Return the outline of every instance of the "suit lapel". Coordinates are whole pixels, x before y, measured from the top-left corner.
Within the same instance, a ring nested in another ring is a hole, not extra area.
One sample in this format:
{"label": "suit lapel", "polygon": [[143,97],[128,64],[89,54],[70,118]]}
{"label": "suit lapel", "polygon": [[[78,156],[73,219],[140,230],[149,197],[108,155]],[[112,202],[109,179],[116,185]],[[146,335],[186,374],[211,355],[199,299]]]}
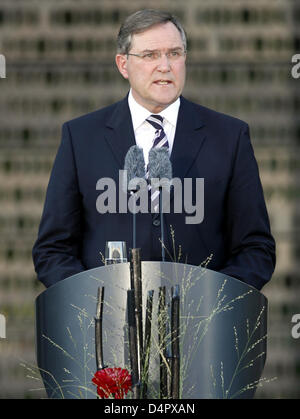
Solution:
{"label": "suit lapel", "polygon": [[171,156],[171,160],[173,171],[173,177],[178,177],[183,179],[191,167],[196,158],[205,139],[204,133],[200,130],[204,125],[203,121],[200,120],[199,112],[194,104],[181,97],[181,103],[178,116],[175,138]]}
{"label": "suit lapel", "polygon": [[106,124],[105,138],[119,166],[123,169],[124,165],[125,156],[130,147],[136,144],[128,102],[127,95],[126,98],[121,101],[116,105],[112,114]]}

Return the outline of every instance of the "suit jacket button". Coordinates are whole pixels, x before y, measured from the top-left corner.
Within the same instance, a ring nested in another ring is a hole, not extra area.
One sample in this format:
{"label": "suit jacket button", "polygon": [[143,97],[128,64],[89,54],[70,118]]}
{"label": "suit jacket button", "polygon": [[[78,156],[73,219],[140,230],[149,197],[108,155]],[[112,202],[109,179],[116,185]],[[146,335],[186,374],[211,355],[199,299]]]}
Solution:
{"label": "suit jacket button", "polygon": [[158,219],[154,219],[153,221],[153,225],[157,227],[160,226],[160,220]]}

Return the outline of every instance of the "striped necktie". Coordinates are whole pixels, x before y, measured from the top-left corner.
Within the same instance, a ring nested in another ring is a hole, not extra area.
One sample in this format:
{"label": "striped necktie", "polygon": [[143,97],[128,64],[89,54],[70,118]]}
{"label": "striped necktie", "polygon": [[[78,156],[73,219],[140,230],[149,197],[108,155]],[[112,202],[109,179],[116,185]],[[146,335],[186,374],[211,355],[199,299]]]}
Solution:
{"label": "striped necktie", "polygon": [[[169,146],[167,138],[163,128],[163,118],[159,115],[151,115],[145,120],[149,123],[155,128],[155,136],[153,142],[152,148],[158,148],[165,147],[169,148]],[[157,213],[159,208],[159,191],[157,190],[151,191],[151,186],[150,182],[148,187],[151,192],[151,211]],[[149,172],[147,167],[146,175],[146,179],[150,178],[149,177]]]}

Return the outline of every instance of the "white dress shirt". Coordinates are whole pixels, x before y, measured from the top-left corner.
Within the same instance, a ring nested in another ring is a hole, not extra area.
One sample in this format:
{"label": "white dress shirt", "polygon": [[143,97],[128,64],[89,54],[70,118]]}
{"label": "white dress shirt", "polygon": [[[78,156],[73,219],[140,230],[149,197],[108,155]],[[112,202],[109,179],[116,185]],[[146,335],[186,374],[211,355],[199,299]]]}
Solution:
{"label": "white dress shirt", "polygon": [[[152,114],[148,110],[137,103],[132,94],[131,89],[128,97],[128,102],[131,114],[136,143],[139,147],[143,149],[145,164],[146,167],[148,163],[148,156],[149,152],[152,147],[155,136],[155,128],[145,120]],[[174,102],[157,115],[164,117],[163,126],[169,145],[169,155],[171,155],[173,146],[180,103],[180,97]]]}

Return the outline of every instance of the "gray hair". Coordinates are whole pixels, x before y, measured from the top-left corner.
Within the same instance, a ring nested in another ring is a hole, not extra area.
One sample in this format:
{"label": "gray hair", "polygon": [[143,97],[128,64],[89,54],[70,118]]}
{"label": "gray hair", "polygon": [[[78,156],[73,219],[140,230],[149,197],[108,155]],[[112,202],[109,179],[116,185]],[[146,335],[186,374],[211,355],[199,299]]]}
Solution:
{"label": "gray hair", "polygon": [[167,12],[151,9],[145,9],[136,12],[128,17],[124,22],[121,27],[117,39],[117,52],[120,54],[128,54],[131,48],[132,35],[143,32],[152,27],[159,24],[163,24],[169,22],[173,23],[180,33],[185,51],[187,46],[186,35],[184,30],[181,24],[175,16]]}

